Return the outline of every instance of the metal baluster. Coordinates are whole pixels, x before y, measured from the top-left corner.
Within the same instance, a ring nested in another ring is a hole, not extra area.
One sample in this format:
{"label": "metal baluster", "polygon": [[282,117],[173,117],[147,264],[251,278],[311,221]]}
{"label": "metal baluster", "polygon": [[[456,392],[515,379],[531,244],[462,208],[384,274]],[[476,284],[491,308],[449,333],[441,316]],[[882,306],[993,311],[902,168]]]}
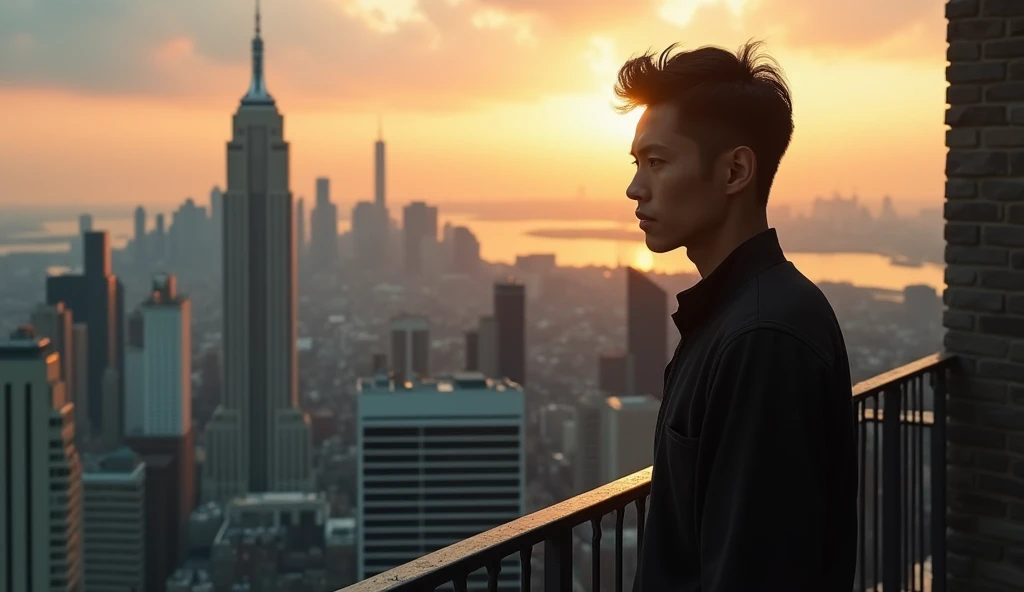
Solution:
{"label": "metal baluster", "polygon": [[934,420],[930,435],[931,453],[931,469],[930,473],[931,483],[931,550],[933,578],[931,592],[946,592],[946,586],[946,423],[946,368],[940,368],[932,376]]}
{"label": "metal baluster", "polygon": [[567,529],[544,542],[544,592],[572,592],[572,533],[571,529]]}
{"label": "metal baluster", "polygon": [[498,579],[501,569],[501,563],[499,559],[498,561],[494,561],[488,564],[486,568],[488,577],[488,592],[497,592],[498,588]]}
{"label": "metal baluster", "polygon": [[468,588],[467,584],[468,574],[460,576],[452,581],[453,585],[456,592],[467,592]]}
{"label": "metal baluster", "polygon": [[859,526],[860,592],[866,592],[866,575],[867,563],[865,529],[867,519],[866,510],[866,462],[867,458],[866,449],[866,420],[865,416],[866,406],[866,401],[860,401],[856,407],[856,413],[859,418],[858,443],[859,483]]}
{"label": "metal baluster", "polygon": [[602,517],[597,517],[590,520],[592,532],[591,543],[592,575],[591,590],[600,591],[600,575],[601,546],[602,530],[601,521]]}
{"label": "metal baluster", "polygon": [[623,584],[623,527],[625,508],[621,507],[616,510],[615,554],[616,555],[615,578],[615,586],[616,592],[622,592]]}
{"label": "metal baluster", "polygon": [[883,393],[883,412],[882,425],[883,437],[882,495],[883,513],[882,530],[883,546],[882,583],[885,590],[899,590],[901,585],[901,544],[902,538],[901,493],[900,488],[902,477],[901,472],[900,411],[902,390],[898,387],[890,387]]}
{"label": "metal baluster", "polygon": [[915,517],[917,523],[915,540],[917,564],[915,590],[924,592],[924,564],[925,560],[924,545],[924,489],[923,485],[924,459],[923,451],[924,443],[923,439],[925,428],[924,420],[925,416],[923,392],[924,388],[924,377],[922,374],[915,382],[915,407],[917,411],[919,420],[916,426],[916,458],[917,469],[915,473],[917,495]]}
{"label": "metal baluster", "polygon": [[912,419],[909,398],[910,380],[900,386],[901,417],[900,426],[901,450],[901,498],[903,515],[902,520],[901,545],[902,553],[901,561],[902,577],[904,589],[908,589],[910,585],[909,543],[912,538],[911,531],[912,510],[910,506],[912,469],[910,465],[910,446],[909,423]]}
{"label": "metal baluster", "polygon": [[520,580],[520,590],[523,592],[531,592],[531,587],[532,567],[531,563],[532,557],[532,545],[524,547],[520,551],[520,569],[521,573]]}
{"label": "metal baluster", "polygon": [[647,496],[642,496],[635,501],[637,517],[637,561],[639,564],[640,556],[640,552],[644,536],[645,522],[645,517]]}
{"label": "metal baluster", "polygon": [[881,527],[881,504],[879,498],[879,494],[881,482],[880,475],[881,466],[880,457],[880,435],[881,425],[879,409],[879,394],[872,396],[873,406],[873,413],[872,434],[874,442],[873,453],[874,453],[872,493],[873,497],[873,520],[874,524],[873,539],[873,577],[872,586],[876,588],[881,579],[881,563],[880,544],[882,532]]}

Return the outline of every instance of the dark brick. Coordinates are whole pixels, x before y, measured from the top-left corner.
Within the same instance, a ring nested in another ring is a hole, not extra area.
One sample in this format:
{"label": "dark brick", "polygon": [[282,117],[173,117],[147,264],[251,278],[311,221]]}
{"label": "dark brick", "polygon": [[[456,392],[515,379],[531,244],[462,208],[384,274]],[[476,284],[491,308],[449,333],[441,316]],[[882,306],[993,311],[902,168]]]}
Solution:
{"label": "dark brick", "polygon": [[[970,468],[974,467],[974,450],[969,448],[956,446],[948,446],[947,451],[947,464],[951,466]],[[951,413],[950,415],[959,421],[958,415]]]}
{"label": "dark brick", "polygon": [[1014,224],[1024,224],[1024,204],[1015,205],[1009,206],[1007,210],[1007,222]]}
{"label": "dark brick", "polygon": [[[977,197],[977,182],[967,179],[947,179],[945,186],[945,197],[949,199],[971,199]],[[953,132],[958,130],[949,130]]]}
{"label": "dark brick", "polygon": [[946,175],[951,176],[964,176],[969,177],[982,176],[1005,175],[1009,169],[1009,160],[1007,154],[1003,152],[950,150],[947,156],[946,167]]}
{"label": "dark brick", "polygon": [[1001,358],[1005,357],[1010,346],[1006,339],[993,336],[953,331],[948,331],[944,338],[944,344],[948,351],[955,353]]}
{"label": "dark brick", "polygon": [[947,573],[952,577],[969,578],[974,575],[974,560],[970,557],[960,556],[953,553],[949,553],[946,560]]}
{"label": "dark brick", "polygon": [[1015,314],[1020,314],[1024,315],[1024,295],[1013,295],[1007,297],[1006,304],[1006,309],[1008,313]]}
{"label": "dark brick", "polygon": [[952,148],[973,148],[978,146],[979,142],[979,135],[977,130],[966,128],[955,128],[946,131],[946,146]]}
{"label": "dark brick", "polygon": [[[1010,345],[1008,353],[1008,359],[1013,362],[1024,364],[1024,342],[1018,342]],[[1024,391],[1017,393],[1020,397],[1014,399],[1014,404],[1024,405]]]}
{"label": "dark brick", "polygon": [[[948,329],[953,330],[973,330],[975,322],[972,314],[965,312],[947,310],[943,312],[943,326]],[[948,274],[949,268],[946,269]]]}
{"label": "dark brick", "polygon": [[[1013,386],[1009,388],[1009,392],[1011,401],[1014,405],[1019,405],[1024,406],[1024,386]],[[1023,345],[1019,342],[1011,345],[1011,353],[1014,348],[1019,348]]]}
{"label": "dark brick", "polygon": [[1024,15],[1024,3],[1021,3],[1020,0],[985,0],[983,4],[982,16],[996,16],[1000,17]]}
{"label": "dark brick", "polygon": [[982,491],[998,495],[1003,495],[1021,499],[1024,499],[1024,481],[1011,478],[980,473],[977,477],[978,488]]}
{"label": "dark brick", "polygon": [[1024,35],[1024,18],[1015,18],[1009,20],[1009,35],[1014,36]]}
{"label": "dark brick", "polygon": [[985,57],[998,59],[1024,57],[1024,39],[1018,38],[1012,38],[1003,40],[991,41],[985,44],[984,53]]}
{"label": "dark brick", "polygon": [[1012,317],[1003,315],[997,316],[987,315],[983,315],[978,318],[978,331],[988,335],[1000,335],[1012,337],[1024,338],[1024,318]]}
{"label": "dark brick", "polygon": [[947,436],[950,443],[996,450],[1000,450],[1005,449],[1006,441],[1006,434],[988,429],[956,424],[951,424],[947,426]]}
{"label": "dark brick", "polygon": [[1002,220],[1002,212],[999,204],[985,201],[947,201],[944,205],[944,216],[946,220],[961,222],[998,222]]}
{"label": "dark brick", "polygon": [[1009,457],[1006,454],[978,451],[975,455],[974,461],[977,468],[998,473],[1005,473],[1009,467],[1010,463]]}
{"label": "dark brick", "polygon": [[1006,588],[1002,586],[980,584],[976,579],[966,580],[957,580],[947,579],[947,588],[948,592],[1008,592]]}
{"label": "dark brick", "polygon": [[1024,201],[1024,182],[1018,181],[996,180],[989,180],[981,182],[981,193],[984,198],[999,201]]}
{"label": "dark brick", "polygon": [[963,468],[950,465],[947,469],[947,484],[949,489],[958,492],[957,496],[950,496],[951,501],[959,496],[968,496],[959,504],[950,504],[950,508],[956,511],[962,510],[966,512],[976,511],[978,504],[976,500],[968,492],[975,492],[975,471],[971,468]]}
{"label": "dark brick", "polygon": [[972,41],[956,41],[948,45],[947,52],[947,61],[953,62],[964,61],[974,61],[979,59],[981,55],[981,48],[980,43]]}
{"label": "dark brick", "polygon": [[1005,249],[989,247],[968,247],[958,246],[951,244],[945,248],[945,263],[950,264],[988,266],[997,266],[1002,267],[1006,265],[1008,260],[1008,253]]}
{"label": "dark brick", "polygon": [[1024,291],[1024,272],[1005,271],[997,270],[984,270],[980,272],[982,287],[1000,290],[1011,290],[1017,292]]}
{"label": "dark brick", "polygon": [[982,312],[1002,312],[1004,308],[1004,294],[997,292],[963,288],[948,288],[944,291],[943,298],[944,303],[952,309]]}
{"label": "dark brick", "polygon": [[993,39],[1003,36],[1005,29],[1005,19],[993,18],[995,19],[984,19],[961,21],[953,21],[948,23],[947,30],[947,41],[964,40],[974,40]]}
{"label": "dark brick", "polygon": [[992,378],[1020,382],[1024,382],[1024,365],[1008,362],[1004,362],[989,360],[978,360],[978,373],[987,378]]}
{"label": "dark brick", "polygon": [[951,511],[947,513],[947,527],[957,532],[972,533],[977,532],[977,524],[979,517],[962,514]]}
{"label": "dark brick", "polygon": [[1009,451],[1018,454],[1024,454],[1024,434],[1014,434],[1012,433],[1008,435],[1007,447]]}
{"label": "dark brick", "polygon": [[1017,270],[1024,270],[1024,251],[1015,251],[1011,254],[1010,263],[1012,269]]}
{"label": "dark brick", "polygon": [[[1009,564],[1014,566],[1020,569],[1024,569],[1024,551],[1008,551],[1006,555],[1006,560]],[[948,565],[948,559],[947,561],[947,567]]]}
{"label": "dark brick", "polygon": [[995,561],[1001,560],[1003,553],[1003,549],[1001,544],[975,536],[957,533],[949,533],[947,536],[947,545],[949,551],[964,556]]}
{"label": "dark brick", "polygon": [[[1024,229],[1009,225],[993,225],[983,228],[983,240],[984,244],[996,246],[1016,248],[1024,247]],[[965,203],[975,203],[973,202],[962,202]]]}
{"label": "dark brick", "polygon": [[976,566],[977,574],[983,578],[1009,586],[1013,590],[1020,590],[1024,589],[1024,572],[1007,565],[999,564],[994,564],[983,561],[977,561]]}
{"label": "dark brick", "polygon": [[[986,101],[995,102],[1007,102],[1018,101],[1024,98],[1024,82],[1006,82],[1004,83],[996,84],[989,86],[985,92],[985,97]],[[1018,40],[1024,45],[1024,37]]]}
{"label": "dark brick", "polygon": [[972,246],[978,244],[980,236],[980,231],[978,226],[965,224],[946,224],[944,228],[944,237],[948,245],[955,245]]}
{"label": "dark brick", "polygon": [[[1017,60],[1010,62],[1007,72],[1007,79],[1013,81],[1020,80],[1024,80],[1024,60]],[[1019,123],[1019,122],[1011,112],[1011,122],[1015,123]],[[1018,108],[1012,111],[1020,111],[1020,109]]]}
{"label": "dark brick", "polygon": [[984,106],[972,105],[964,106],[956,105],[946,109],[945,123],[951,126],[958,127],[1004,125],[1007,121],[1007,112],[1005,106]]}
{"label": "dark brick", "polygon": [[1005,403],[1007,399],[1007,386],[1004,382],[990,381],[960,376],[952,376],[950,384],[949,395],[951,401],[955,399],[963,399],[1001,403]]}
{"label": "dark brick", "polygon": [[1011,173],[1016,176],[1024,175],[1024,151],[1011,151],[1009,155]]}
{"label": "dark brick", "polygon": [[[1012,470],[1012,474],[1017,478],[1024,479],[1024,461],[1018,461],[1014,463]],[[1020,509],[1024,510],[1024,508]]]}
{"label": "dark brick", "polygon": [[1006,63],[999,61],[992,61],[988,62],[966,63],[955,63],[946,67],[946,77],[949,84],[966,83],[986,83],[1002,81],[1006,79]]}
{"label": "dark brick", "polygon": [[1015,524],[1005,520],[1000,520],[989,518],[979,518],[977,525],[977,533],[1001,540],[1024,543],[1024,524]]}
{"label": "dark brick", "polygon": [[950,0],[945,7],[945,15],[947,19],[979,16],[979,0]]}
{"label": "dark brick", "polygon": [[1013,520],[1024,521],[1024,504],[1010,503],[1008,510],[1008,517]]}
{"label": "dark brick", "polygon": [[[986,147],[1017,147],[1024,146],[1024,129],[1016,128],[994,128],[985,130],[984,141]],[[1021,85],[1022,100],[1024,100],[1024,83],[1020,83]]]}
{"label": "dark brick", "polygon": [[946,88],[946,103],[952,105],[964,105],[978,103],[981,99],[981,87],[974,85],[951,85]]}
{"label": "dark brick", "polygon": [[1006,515],[1006,503],[997,499],[978,494],[962,492],[958,492],[950,497],[950,508],[956,511],[970,512],[980,516],[995,518],[999,518]]}
{"label": "dark brick", "polygon": [[959,267],[947,266],[944,272],[944,280],[947,285],[952,286],[963,286],[965,287],[972,286],[976,283],[977,275],[975,271]]}

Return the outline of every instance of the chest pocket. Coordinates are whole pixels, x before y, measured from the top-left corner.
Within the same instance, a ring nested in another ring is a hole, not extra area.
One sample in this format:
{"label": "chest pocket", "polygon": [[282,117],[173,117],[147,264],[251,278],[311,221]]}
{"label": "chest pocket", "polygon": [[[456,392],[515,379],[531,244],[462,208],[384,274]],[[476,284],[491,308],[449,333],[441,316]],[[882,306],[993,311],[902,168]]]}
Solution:
{"label": "chest pocket", "polygon": [[673,539],[677,546],[673,551],[672,562],[682,562],[681,568],[685,574],[699,574],[699,540],[695,484],[699,438],[684,437],[671,427],[666,424],[663,429],[664,436],[661,453],[663,456],[658,479],[669,486],[672,511],[674,512],[672,523],[675,531]]}

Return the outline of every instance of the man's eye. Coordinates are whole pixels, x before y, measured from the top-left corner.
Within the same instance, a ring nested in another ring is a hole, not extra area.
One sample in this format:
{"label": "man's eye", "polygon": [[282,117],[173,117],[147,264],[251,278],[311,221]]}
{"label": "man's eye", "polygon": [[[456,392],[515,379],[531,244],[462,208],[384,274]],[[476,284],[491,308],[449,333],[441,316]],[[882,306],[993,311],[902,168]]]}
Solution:
{"label": "man's eye", "polygon": [[655,158],[652,158],[648,159],[648,166],[653,167],[664,163],[664,161],[660,159]]}

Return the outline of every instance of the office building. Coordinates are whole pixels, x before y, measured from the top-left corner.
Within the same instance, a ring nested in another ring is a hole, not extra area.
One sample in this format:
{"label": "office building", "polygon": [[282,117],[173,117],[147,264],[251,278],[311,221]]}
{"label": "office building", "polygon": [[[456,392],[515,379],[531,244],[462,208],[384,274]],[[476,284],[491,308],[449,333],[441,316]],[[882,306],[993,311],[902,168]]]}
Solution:
{"label": "office building", "polygon": [[645,468],[652,465],[655,427],[660,407],[660,400],[650,395],[610,396],[604,399],[601,412],[601,432],[599,441],[601,446],[600,459],[600,483],[607,483]]}
{"label": "office building", "polygon": [[19,329],[6,340],[0,340],[0,438],[0,490],[0,516],[4,520],[0,532],[0,589],[22,592],[50,592],[54,590],[80,590],[83,582],[81,522],[81,467],[74,441],[74,405],[66,400],[65,386],[60,379],[60,355],[50,351],[50,340],[37,338],[29,325]]}
{"label": "office building", "polygon": [[477,359],[480,372],[487,376],[500,376],[498,337],[498,327],[496,318],[492,316],[485,316],[480,318],[477,333]]}
{"label": "office building", "polygon": [[[524,394],[520,386],[505,380],[491,380],[478,373],[461,373],[446,377],[401,384],[385,374],[359,380],[357,446],[360,453],[357,472],[358,579],[367,578],[522,516],[525,509]],[[517,557],[503,563],[498,580],[498,590],[519,590],[519,562]],[[481,571],[470,576],[471,590],[486,584],[486,574]]]}
{"label": "office building", "polygon": [[143,590],[145,585],[146,529],[145,466],[132,450],[122,447],[100,458],[86,458],[82,478],[83,500],[83,520],[85,584],[84,592],[105,592]]}
{"label": "office building", "polygon": [[372,202],[357,202],[353,208],[351,230],[354,258],[357,264],[361,266],[363,270],[371,270],[378,269],[389,262],[389,215],[386,207]]}
{"label": "office building", "polygon": [[471,372],[479,371],[479,334],[478,330],[465,331],[465,366],[464,370]]}
{"label": "office building", "polygon": [[601,485],[601,459],[602,415],[606,397],[596,393],[587,393],[580,397],[577,403],[577,410],[574,427],[576,440],[575,450],[572,459],[574,474],[575,493],[580,494],[593,489]]}
{"label": "office building", "polygon": [[62,301],[52,305],[42,303],[36,306],[30,317],[30,322],[37,337],[49,339],[51,350],[60,356],[60,378],[64,385],[67,401],[78,404],[75,395],[76,376],[74,371],[75,367],[73,320],[73,315],[70,309],[65,306]]}
{"label": "office building", "polygon": [[337,207],[330,199],[330,180],[325,177],[316,178],[316,202],[311,212],[310,222],[311,226],[310,260],[316,271],[336,270],[338,262],[338,212]]}
{"label": "office building", "polygon": [[223,400],[207,427],[207,456],[204,463],[203,500],[224,502],[240,494],[273,491],[306,491],[311,485],[311,459],[309,425],[303,412],[297,405],[297,286],[293,208],[289,177],[289,144],[285,141],[284,119],[266,86],[263,63],[264,57],[259,14],[257,10],[255,35],[252,42],[252,76],[250,86],[232,120],[233,137],[227,146],[227,190],[224,196],[223,361]]}
{"label": "office building", "polygon": [[668,299],[665,291],[642,272],[631,267],[627,271],[627,341],[628,353],[632,359],[634,392],[627,394],[643,394],[661,397],[663,390],[664,373],[668,360]]}
{"label": "office building", "polygon": [[403,209],[403,247],[406,273],[418,273],[424,270],[425,261],[430,261],[437,248],[438,218],[438,209],[418,200],[409,204]]}
{"label": "office building", "polygon": [[[119,403],[124,350],[123,327],[123,286],[113,274],[111,267],[109,238],[107,233],[90,231],[84,234],[85,254],[84,274],[78,275],[49,276],[46,282],[46,303],[52,305],[59,303],[70,309],[75,321],[85,324],[88,330],[87,364],[88,416],[92,432],[96,435],[116,440],[119,436],[123,422],[120,415],[105,414],[104,409],[120,409]],[[108,369],[115,371],[110,388],[104,388],[105,378],[110,378]],[[105,402],[105,396],[115,398]]]}
{"label": "office building", "polygon": [[375,143],[374,148],[374,203],[380,210],[386,210],[385,185],[386,176],[385,173],[385,143],[383,139],[382,129],[380,120],[378,117],[378,138]]}
{"label": "office building", "polygon": [[[634,377],[632,359],[627,353],[610,353],[599,356],[598,369],[599,373],[598,380],[599,388],[606,396],[619,395],[628,395],[634,393],[633,382]],[[660,397],[661,392],[655,394]]]}
{"label": "office building", "polygon": [[498,375],[509,379],[520,384],[526,384],[526,319],[525,306],[526,302],[525,285],[508,281],[507,283],[496,283],[494,289],[494,317],[497,323]]}
{"label": "office building", "polygon": [[429,322],[426,317],[418,315],[401,315],[391,320],[391,366],[400,380],[412,380],[429,376],[429,361],[430,351]]}
{"label": "office building", "polygon": [[481,261],[480,250],[480,244],[474,233],[469,228],[462,226],[452,227],[451,234],[451,261],[452,271],[471,274],[479,270]]}
{"label": "office building", "polygon": [[305,254],[306,240],[306,218],[304,197],[299,196],[296,206],[296,244],[297,258],[301,264]]}
{"label": "office building", "polygon": [[76,445],[80,445],[89,439],[91,432],[91,424],[89,418],[90,395],[88,388],[88,328],[84,323],[75,322],[72,328],[73,386],[71,390],[75,407],[75,421]]}
{"label": "office building", "polygon": [[134,232],[132,242],[132,256],[136,269],[140,271],[144,271],[148,269],[150,263],[149,259],[147,238],[146,233],[146,210],[141,205],[136,208],[134,215]]}
{"label": "office building", "polygon": [[355,539],[354,520],[350,518],[331,519],[327,501],[322,494],[282,492],[247,495],[231,501],[226,506],[223,523],[213,542],[210,557],[210,576],[216,590],[238,590],[242,585],[247,592],[332,592],[355,582],[355,572],[353,559]]}

